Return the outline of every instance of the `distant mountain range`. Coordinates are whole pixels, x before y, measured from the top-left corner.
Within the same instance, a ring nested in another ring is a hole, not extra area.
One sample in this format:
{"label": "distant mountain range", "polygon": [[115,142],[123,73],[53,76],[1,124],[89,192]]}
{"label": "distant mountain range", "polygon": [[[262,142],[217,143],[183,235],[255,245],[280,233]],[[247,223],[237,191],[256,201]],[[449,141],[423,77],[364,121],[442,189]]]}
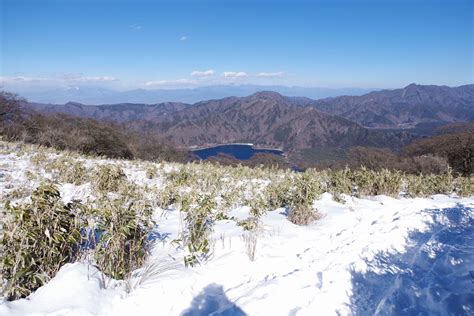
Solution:
{"label": "distant mountain range", "polygon": [[364,128],[358,124],[341,117],[322,112],[309,105],[312,100],[297,98],[285,97],[275,92],[258,92],[247,97],[239,98],[233,97],[196,103],[192,106],[163,117],[161,120],[139,124],[140,128],[146,128],[154,130],[180,146],[198,146],[238,142],[250,142],[260,146],[281,148],[288,152],[298,151],[303,149],[327,147],[349,147],[357,145],[383,146],[389,142],[395,145],[399,145],[405,141],[408,136],[397,133],[392,133]]}
{"label": "distant mountain range", "polygon": [[412,84],[402,89],[376,91],[360,96],[344,96],[315,100],[304,97],[288,97],[275,92],[258,92],[246,97],[230,97],[191,104],[172,102],[152,104],[140,104],[124,103],[96,106],[70,102],[63,105],[32,103],[28,105],[40,112],[47,113],[58,112],[73,115],[123,123],[138,129],[156,133],[182,147],[200,146],[236,142],[250,142],[263,146],[278,147],[291,152],[314,148],[332,147],[347,148],[356,145],[398,147],[413,139],[409,129],[421,124],[474,121],[474,84],[452,88],[444,86],[425,86]]}
{"label": "distant mountain range", "polygon": [[61,87],[49,90],[12,90],[31,102],[63,104],[69,102],[75,102],[92,105],[122,103],[136,103],[153,104],[165,102],[172,102],[195,103],[203,100],[218,99],[232,96],[241,97],[246,96],[261,91],[274,91],[287,96],[301,96],[316,99],[346,95],[361,95],[375,89],[347,88],[319,88],[276,86],[244,85],[218,85],[212,86],[183,89],[139,89],[124,91],[119,91],[103,88],[90,86],[70,87]]}
{"label": "distant mountain range", "polygon": [[421,123],[445,122],[474,121],[474,84],[460,86],[454,88],[443,86],[411,84],[401,89],[376,91],[360,96],[343,96],[319,100],[312,103],[315,108],[331,114],[341,116],[369,128],[412,128]]}
{"label": "distant mountain range", "polygon": [[41,113],[61,113],[75,116],[122,123],[136,121],[143,121],[158,122],[164,120],[173,113],[181,111],[193,105],[182,103],[168,102],[156,104],[147,104],[125,103],[106,105],[86,105],[72,101],[62,105],[55,104],[35,103],[30,102],[26,105]]}

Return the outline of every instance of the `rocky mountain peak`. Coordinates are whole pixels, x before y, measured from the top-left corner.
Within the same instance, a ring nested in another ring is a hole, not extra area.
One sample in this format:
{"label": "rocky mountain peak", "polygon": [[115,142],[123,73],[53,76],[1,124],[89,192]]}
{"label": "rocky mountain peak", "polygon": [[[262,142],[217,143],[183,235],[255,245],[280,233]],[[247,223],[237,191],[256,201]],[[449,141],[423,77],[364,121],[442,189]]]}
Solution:
{"label": "rocky mountain peak", "polygon": [[280,94],[280,93],[272,91],[259,91],[249,96],[249,98],[254,99],[273,100],[280,100],[286,98]]}

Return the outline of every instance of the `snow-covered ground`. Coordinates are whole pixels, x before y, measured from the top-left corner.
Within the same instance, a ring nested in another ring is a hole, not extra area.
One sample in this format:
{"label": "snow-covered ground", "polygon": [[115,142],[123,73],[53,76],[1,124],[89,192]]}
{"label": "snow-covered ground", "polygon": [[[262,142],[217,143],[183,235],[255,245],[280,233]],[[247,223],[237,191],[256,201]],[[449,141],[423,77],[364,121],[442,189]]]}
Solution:
{"label": "snow-covered ground", "polygon": [[[148,264],[148,274],[138,270],[135,277],[129,281],[134,290],[127,292],[122,280],[106,282],[95,268],[85,263],[66,264],[53,279],[27,298],[11,302],[0,302],[0,315],[144,315],[345,315],[350,314],[371,315],[375,314],[412,315],[474,315],[474,309],[474,198],[461,198],[438,195],[430,198],[398,199],[382,196],[360,199],[345,196],[346,204],[336,203],[327,192],[313,204],[325,217],[309,226],[297,226],[288,221],[285,209],[277,209],[264,215],[257,237],[255,260],[249,260],[244,239],[245,232],[232,220],[222,220],[215,223],[213,234],[213,254],[209,261],[197,267],[189,268],[183,265],[183,251],[170,242],[177,238],[183,223],[178,210],[155,208],[156,225],[154,235],[157,241]],[[10,154],[1,154],[0,158],[2,175],[0,182],[2,192],[9,190],[7,181],[21,183],[25,169],[33,168],[27,159]],[[83,198],[90,192],[88,185],[77,186],[62,183],[61,190],[64,199]],[[249,207],[236,207],[229,215],[244,219],[248,217]],[[132,168],[125,170],[130,180],[144,177],[143,172]]]}

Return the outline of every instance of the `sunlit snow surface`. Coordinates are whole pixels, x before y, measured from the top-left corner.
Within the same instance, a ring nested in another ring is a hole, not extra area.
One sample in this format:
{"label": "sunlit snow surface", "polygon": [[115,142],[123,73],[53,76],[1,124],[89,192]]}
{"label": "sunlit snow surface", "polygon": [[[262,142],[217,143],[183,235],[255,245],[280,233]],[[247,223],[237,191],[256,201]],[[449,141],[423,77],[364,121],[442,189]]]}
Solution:
{"label": "sunlit snow surface", "polygon": [[410,245],[403,254],[390,254],[380,253],[367,264],[371,267],[368,273],[353,272],[351,307],[354,314],[365,315],[369,314],[400,315],[474,315],[474,213],[472,208],[459,204],[454,207],[440,210],[428,210],[435,220],[425,232],[414,231],[409,234]]}
{"label": "sunlit snow surface", "polygon": [[[185,315],[422,315],[474,315],[474,282],[470,273],[474,268],[474,198],[458,198],[439,195],[424,199],[398,199],[382,196],[359,199],[347,197],[345,205],[335,202],[329,194],[325,194],[313,204],[325,217],[312,225],[304,227],[294,225],[287,221],[285,209],[277,209],[265,215],[262,220],[262,228],[259,234],[255,261],[250,261],[246,253],[241,228],[232,221],[219,221],[215,223],[213,235],[213,254],[209,261],[195,268],[185,268],[183,262],[184,251],[171,242],[176,239],[183,224],[179,210],[155,210],[157,225],[152,235],[156,242],[150,262],[159,262],[160,273],[140,281],[140,270],[131,281],[135,289],[127,294],[123,282],[111,281],[106,290],[101,287],[101,275],[95,268],[84,263],[68,264],[61,269],[57,276],[26,299],[10,302],[0,301],[0,315]],[[0,156],[5,165],[15,166],[10,173],[14,181],[20,181],[24,170],[31,167],[19,158]],[[60,187],[64,199],[83,198],[91,193],[88,184],[78,187],[67,184]],[[128,178],[138,182],[145,181],[144,172],[131,167],[125,171]],[[249,216],[249,207],[240,207],[233,210],[230,215],[242,219]],[[0,181],[0,185],[5,191],[5,183]]]}

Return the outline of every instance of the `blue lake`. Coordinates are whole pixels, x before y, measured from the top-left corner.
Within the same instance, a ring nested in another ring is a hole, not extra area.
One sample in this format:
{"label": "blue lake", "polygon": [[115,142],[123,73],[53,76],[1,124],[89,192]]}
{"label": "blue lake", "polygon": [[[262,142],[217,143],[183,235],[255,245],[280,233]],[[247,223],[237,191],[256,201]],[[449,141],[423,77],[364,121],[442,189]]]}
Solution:
{"label": "blue lake", "polygon": [[206,159],[210,157],[214,157],[222,154],[230,155],[240,160],[247,160],[251,158],[256,154],[261,153],[276,154],[274,155],[283,156],[283,151],[276,149],[255,149],[252,145],[246,144],[228,144],[226,145],[220,145],[212,147],[202,149],[194,150],[193,153],[201,159]]}

